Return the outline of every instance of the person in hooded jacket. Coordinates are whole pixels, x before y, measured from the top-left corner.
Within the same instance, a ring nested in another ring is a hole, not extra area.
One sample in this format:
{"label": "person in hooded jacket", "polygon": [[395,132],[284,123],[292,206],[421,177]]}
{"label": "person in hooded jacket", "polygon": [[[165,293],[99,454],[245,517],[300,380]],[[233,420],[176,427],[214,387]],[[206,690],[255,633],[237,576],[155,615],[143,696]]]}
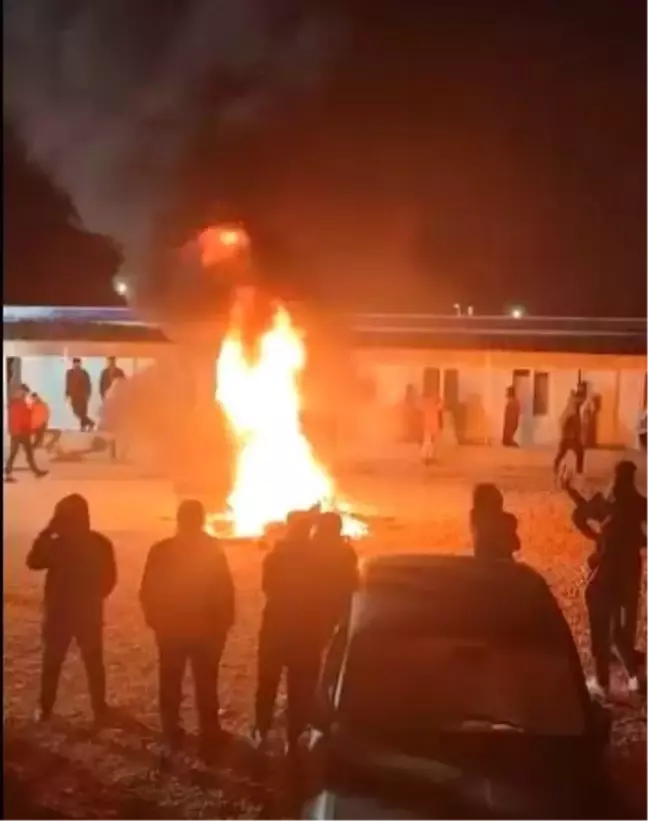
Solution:
{"label": "person in hooded jacket", "polygon": [[154,545],[149,552],[141,584],[140,598],[147,624],[155,633],[159,656],[159,698],[162,728],[166,741],[172,749],[178,749],[183,742],[184,732],[180,724],[182,684],[187,663],[191,665],[194,682],[200,729],[200,753],[205,760],[211,760],[222,738],[219,719],[218,682],[220,660],[228,633],[234,621],[235,591],[227,560],[218,540],[205,533],[205,512],[202,504],[195,500],[185,500],[177,507],[177,534]]}
{"label": "person in hooded jacket", "polygon": [[512,560],[520,548],[520,541],[517,532],[517,517],[505,511],[503,497],[500,491],[495,485],[488,483],[480,483],[475,486],[473,493],[473,504],[470,514],[470,524],[473,537],[473,546],[474,554],[477,559],[494,560]]}
{"label": "person in hooded jacket", "polygon": [[259,747],[265,744],[272,725],[275,701],[281,676],[285,669],[287,677],[287,753],[292,756],[297,752],[299,739],[311,718],[318,675],[323,652],[337,624],[344,616],[358,579],[357,558],[354,550],[341,535],[341,519],[336,513],[321,514],[312,511],[290,513],[285,536],[275,544],[264,560],[262,575],[262,585],[266,600],[259,637],[258,658],[258,677],[254,740]]}
{"label": "person in hooded jacket", "polygon": [[[595,675],[587,680],[588,688],[593,695],[603,697],[607,694],[610,678],[610,659],[613,642],[627,673],[629,692],[635,692],[639,689],[638,668],[635,640],[642,573],[641,551],[646,547],[646,499],[635,487],[636,465],[627,459],[617,463],[612,489],[606,494],[597,493],[588,501],[567,483],[566,490],[576,504],[572,519],[578,530],[595,543],[595,550],[588,560],[590,575],[585,595],[590,625],[591,648],[595,666]],[[591,523],[597,523],[598,529],[594,528]]]}
{"label": "person in hooded jacket", "polygon": [[51,716],[55,703],[61,669],[72,641],[76,639],[87,674],[91,700],[95,719],[100,723],[107,718],[105,670],[103,656],[103,620],[104,602],[116,585],[117,573],[113,545],[105,536],[91,529],[88,503],[82,495],[72,494],[60,500],[48,525],[37,537],[27,557],[27,565],[31,570],[46,571],[44,598],[43,653],[40,704],[40,718],[45,721]]}

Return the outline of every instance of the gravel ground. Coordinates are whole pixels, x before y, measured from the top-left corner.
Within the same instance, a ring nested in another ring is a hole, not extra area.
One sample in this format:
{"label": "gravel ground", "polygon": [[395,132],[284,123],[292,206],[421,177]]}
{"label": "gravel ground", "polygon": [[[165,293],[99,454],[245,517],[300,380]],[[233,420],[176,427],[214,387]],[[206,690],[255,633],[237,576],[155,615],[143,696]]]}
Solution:
{"label": "gravel ground", "polygon": [[[154,645],[138,606],[137,592],[147,548],[171,528],[175,502],[171,488],[163,482],[142,479],[126,468],[90,464],[53,466],[53,474],[39,483],[21,472],[18,484],[4,487],[4,713],[5,795],[5,817],[57,817],[42,810],[44,806],[67,817],[131,818],[289,817],[279,773],[261,778],[251,772],[243,744],[233,744],[231,758],[215,775],[199,771],[188,758],[169,773],[160,768]],[[486,477],[498,482],[505,494],[507,508],[518,516],[523,559],[543,573],[557,597],[572,627],[586,670],[590,664],[586,617],[583,604],[584,564],[590,545],[570,527],[570,501],[552,488],[548,453],[510,454],[485,448],[443,456],[441,464],[426,474],[415,460],[398,457],[352,471],[340,468],[342,488],[359,510],[376,513],[370,537],[357,545],[362,557],[387,552],[466,552],[469,542],[467,519],[472,483]],[[64,669],[55,724],[44,729],[31,720],[37,701],[39,669],[39,636],[42,577],[25,569],[24,560],[32,538],[46,522],[57,499],[73,490],[83,492],[90,501],[95,527],[104,530],[115,543],[120,581],[107,606],[106,653],[110,697],[123,716],[122,725],[94,734],[89,730],[89,705],[80,660],[73,653]],[[237,623],[230,636],[222,664],[221,697],[225,727],[238,737],[249,731],[255,679],[255,648],[262,604],[260,589],[261,549],[248,543],[232,543],[226,547],[237,590]],[[620,699],[614,703],[612,766],[628,795],[645,813],[646,745],[645,703]],[[620,454],[600,452],[590,459],[588,484],[599,487]],[[644,594],[639,633],[641,650],[646,648],[646,619]],[[187,707],[187,727],[194,728],[192,710]],[[645,464],[640,463],[640,482],[645,484]]]}

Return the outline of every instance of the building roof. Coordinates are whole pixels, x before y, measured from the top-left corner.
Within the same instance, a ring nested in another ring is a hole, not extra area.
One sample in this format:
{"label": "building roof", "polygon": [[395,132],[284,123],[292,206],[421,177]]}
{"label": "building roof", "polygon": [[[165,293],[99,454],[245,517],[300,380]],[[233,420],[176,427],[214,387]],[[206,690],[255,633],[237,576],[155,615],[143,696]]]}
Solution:
{"label": "building roof", "polygon": [[[354,342],[357,346],[376,347],[517,350],[527,350],[646,355],[646,318],[526,317],[517,319],[507,316],[448,316],[428,314],[357,313],[348,315],[347,324]],[[142,341],[168,341],[161,329],[154,324],[139,319],[129,307],[45,307],[3,306],[3,338],[7,340]]]}

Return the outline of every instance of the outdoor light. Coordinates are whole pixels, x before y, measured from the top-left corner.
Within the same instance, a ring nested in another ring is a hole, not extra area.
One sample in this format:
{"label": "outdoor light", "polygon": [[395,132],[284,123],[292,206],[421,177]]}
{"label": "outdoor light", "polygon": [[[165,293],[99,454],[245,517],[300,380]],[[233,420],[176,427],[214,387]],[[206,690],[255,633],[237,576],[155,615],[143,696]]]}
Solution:
{"label": "outdoor light", "polygon": [[124,298],[128,296],[129,287],[127,281],[122,277],[118,276],[113,279],[113,286],[116,293],[120,296]]}
{"label": "outdoor light", "polygon": [[515,319],[522,319],[525,314],[524,308],[521,306],[513,306],[510,310],[510,316]]}
{"label": "outdoor light", "polygon": [[455,303],[453,306],[456,315],[461,315],[461,306],[459,303]]}

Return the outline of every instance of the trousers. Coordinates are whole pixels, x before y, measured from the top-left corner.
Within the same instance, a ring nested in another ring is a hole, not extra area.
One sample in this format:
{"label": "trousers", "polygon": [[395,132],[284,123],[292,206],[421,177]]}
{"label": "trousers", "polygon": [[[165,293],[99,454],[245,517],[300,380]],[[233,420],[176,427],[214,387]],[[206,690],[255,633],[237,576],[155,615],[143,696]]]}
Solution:
{"label": "trousers", "polygon": [[560,467],[565,457],[570,450],[574,453],[576,460],[576,470],[578,475],[583,474],[585,453],[583,444],[579,440],[573,439],[561,439],[554,461],[554,473],[558,473]]}
{"label": "trousers", "polygon": [[76,640],[86,672],[93,711],[97,717],[106,709],[106,681],[103,654],[103,630],[101,625],[84,626],[74,625],[57,625],[56,627],[46,626],[43,635],[43,650],[40,705],[44,716],[50,715],[55,704],[62,667],[72,642]]}
{"label": "trousers", "polygon": [[259,637],[257,687],[255,708],[257,729],[263,734],[267,733],[272,725],[277,693],[283,672],[286,671],[287,697],[287,732],[289,742],[296,742],[303,731],[311,721],[323,648],[319,641],[291,641],[282,636],[276,625],[263,625]]}
{"label": "trousers", "polygon": [[21,449],[23,450],[29,469],[36,475],[40,472],[34,458],[33,448],[30,433],[25,435],[11,436],[9,452],[5,470],[8,477],[12,474],[15,461]]}
{"label": "trousers", "polygon": [[80,423],[81,431],[91,430],[94,426],[94,422],[88,415],[88,399],[85,397],[75,397],[70,397],[70,405],[73,413]]}
{"label": "trousers", "polygon": [[637,676],[638,668],[635,641],[640,591],[640,581],[629,574],[627,578],[607,579],[595,572],[587,587],[585,596],[590,626],[591,650],[594,661],[597,679],[602,686],[608,687],[610,678],[610,666],[612,645],[616,647],[619,656],[629,676]]}
{"label": "trousers", "polygon": [[220,661],[225,642],[225,636],[207,641],[189,641],[157,635],[159,659],[159,702],[162,730],[168,741],[173,742],[179,740],[183,732],[180,726],[180,709],[182,697],[182,685],[187,666],[191,666],[200,729],[201,745],[208,746],[216,740],[220,731],[219,714],[218,682]]}

